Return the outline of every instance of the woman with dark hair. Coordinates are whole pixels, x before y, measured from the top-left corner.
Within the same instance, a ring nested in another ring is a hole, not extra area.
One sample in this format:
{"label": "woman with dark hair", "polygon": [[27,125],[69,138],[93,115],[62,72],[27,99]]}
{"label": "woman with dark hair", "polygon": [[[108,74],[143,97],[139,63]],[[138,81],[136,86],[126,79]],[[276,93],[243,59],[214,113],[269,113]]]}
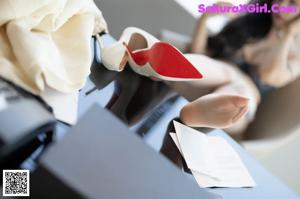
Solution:
{"label": "woman with dark hair", "polygon": [[[219,95],[230,94],[242,96],[249,98],[248,107],[248,112],[241,118],[237,121],[233,121],[231,126],[229,121],[227,131],[235,135],[239,135],[253,119],[262,94],[272,89],[284,86],[296,79],[300,73],[300,54],[298,53],[300,41],[300,26],[299,13],[251,13],[236,17],[223,28],[221,32],[213,36],[209,36],[206,27],[206,20],[213,15],[205,12],[198,21],[189,53],[206,55],[211,58],[204,58],[201,65],[208,66],[201,69],[205,78],[200,81],[184,83],[169,82],[169,84],[185,96],[192,102],[185,106],[181,111],[180,118],[186,125],[197,127],[203,126],[203,115],[214,123],[214,117],[208,118],[209,114],[205,112],[207,105],[211,99],[210,95]],[[276,0],[272,1],[253,1],[250,3],[267,3],[270,10],[275,3],[281,6],[295,6],[300,7],[300,0]],[[213,94],[201,97],[197,94],[200,88],[209,88]],[[223,109],[227,101],[214,99],[214,104],[217,109]],[[224,5],[224,3],[219,3],[219,5]],[[239,111],[238,115],[243,114]]]}

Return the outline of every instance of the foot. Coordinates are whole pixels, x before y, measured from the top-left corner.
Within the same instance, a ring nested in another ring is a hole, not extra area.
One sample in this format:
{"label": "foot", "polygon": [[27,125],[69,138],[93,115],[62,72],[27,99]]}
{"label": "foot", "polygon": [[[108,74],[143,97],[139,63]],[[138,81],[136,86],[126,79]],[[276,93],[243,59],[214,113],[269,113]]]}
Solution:
{"label": "foot", "polygon": [[187,105],[182,109],[180,114],[180,118],[186,125],[194,127],[224,128],[230,127],[234,124],[246,114],[248,110],[248,105],[249,99],[238,95],[211,94],[209,94],[198,99],[192,102]]}

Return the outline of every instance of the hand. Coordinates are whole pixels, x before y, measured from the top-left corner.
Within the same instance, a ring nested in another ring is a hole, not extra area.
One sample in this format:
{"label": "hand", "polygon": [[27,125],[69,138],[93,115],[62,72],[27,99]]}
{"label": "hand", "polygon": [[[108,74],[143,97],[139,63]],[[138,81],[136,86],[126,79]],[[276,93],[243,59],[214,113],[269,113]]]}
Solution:
{"label": "hand", "polygon": [[[205,16],[209,18],[209,17],[220,16],[218,15],[228,16],[229,18],[233,18],[238,15],[232,12],[218,13],[211,13],[207,12],[202,15]],[[218,1],[220,2],[214,3],[220,7],[229,6],[227,7],[231,6],[230,7],[234,6],[234,5],[228,2]]]}

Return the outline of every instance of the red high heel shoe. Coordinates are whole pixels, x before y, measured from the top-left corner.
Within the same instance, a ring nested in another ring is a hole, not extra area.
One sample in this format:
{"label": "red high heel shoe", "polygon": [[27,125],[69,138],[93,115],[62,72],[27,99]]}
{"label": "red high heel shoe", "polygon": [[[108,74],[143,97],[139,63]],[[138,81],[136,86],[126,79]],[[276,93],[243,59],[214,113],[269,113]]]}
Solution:
{"label": "red high heel shoe", "polygon": [[129,54],[129,63],[132,69],[137,73],[148,76],[171,81],[172,80],[185,80],[198,79],[202,78],[202,74],[188,61],[181,52],[171,45],[167,43],[163,42],[156,42],[151,48],[133,51],[128,47],[126,43],[123,43],[126,47]]}
{"label": "red high heel shoe", "polygon": [[158,39],[145,31],[134,27],[129,27],[124,30],[123,33],[118,42],[108,46],[104,46],[101,42],[100,38],[97,38],[101,47],[101,60],[104,66],[110,70],[121,71],[124,69],[126,63],[129,62],[129,64],[134,71],[144,76],[153,77],[159,79],[171,81],[184,81],[203,78],[202,77],[201,73],[197,70],[198,66],[195,67],[180,51],[173,46],[167,43],[159,41]]}

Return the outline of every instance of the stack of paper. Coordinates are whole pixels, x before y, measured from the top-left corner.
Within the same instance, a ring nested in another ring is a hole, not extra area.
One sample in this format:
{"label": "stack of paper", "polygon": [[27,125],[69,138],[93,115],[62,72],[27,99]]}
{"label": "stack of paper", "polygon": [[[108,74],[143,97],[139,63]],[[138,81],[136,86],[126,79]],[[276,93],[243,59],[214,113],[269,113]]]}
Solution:
{"label": "stack of paper", "polygon": [[190,169],[200,187],[252,187],[256,185],[254,181],[238,155],[230,145],[221,137],[208,136],[200,132],[174,121],[174,124],[176,133],[169,133],[185,160],[189,169]]}

